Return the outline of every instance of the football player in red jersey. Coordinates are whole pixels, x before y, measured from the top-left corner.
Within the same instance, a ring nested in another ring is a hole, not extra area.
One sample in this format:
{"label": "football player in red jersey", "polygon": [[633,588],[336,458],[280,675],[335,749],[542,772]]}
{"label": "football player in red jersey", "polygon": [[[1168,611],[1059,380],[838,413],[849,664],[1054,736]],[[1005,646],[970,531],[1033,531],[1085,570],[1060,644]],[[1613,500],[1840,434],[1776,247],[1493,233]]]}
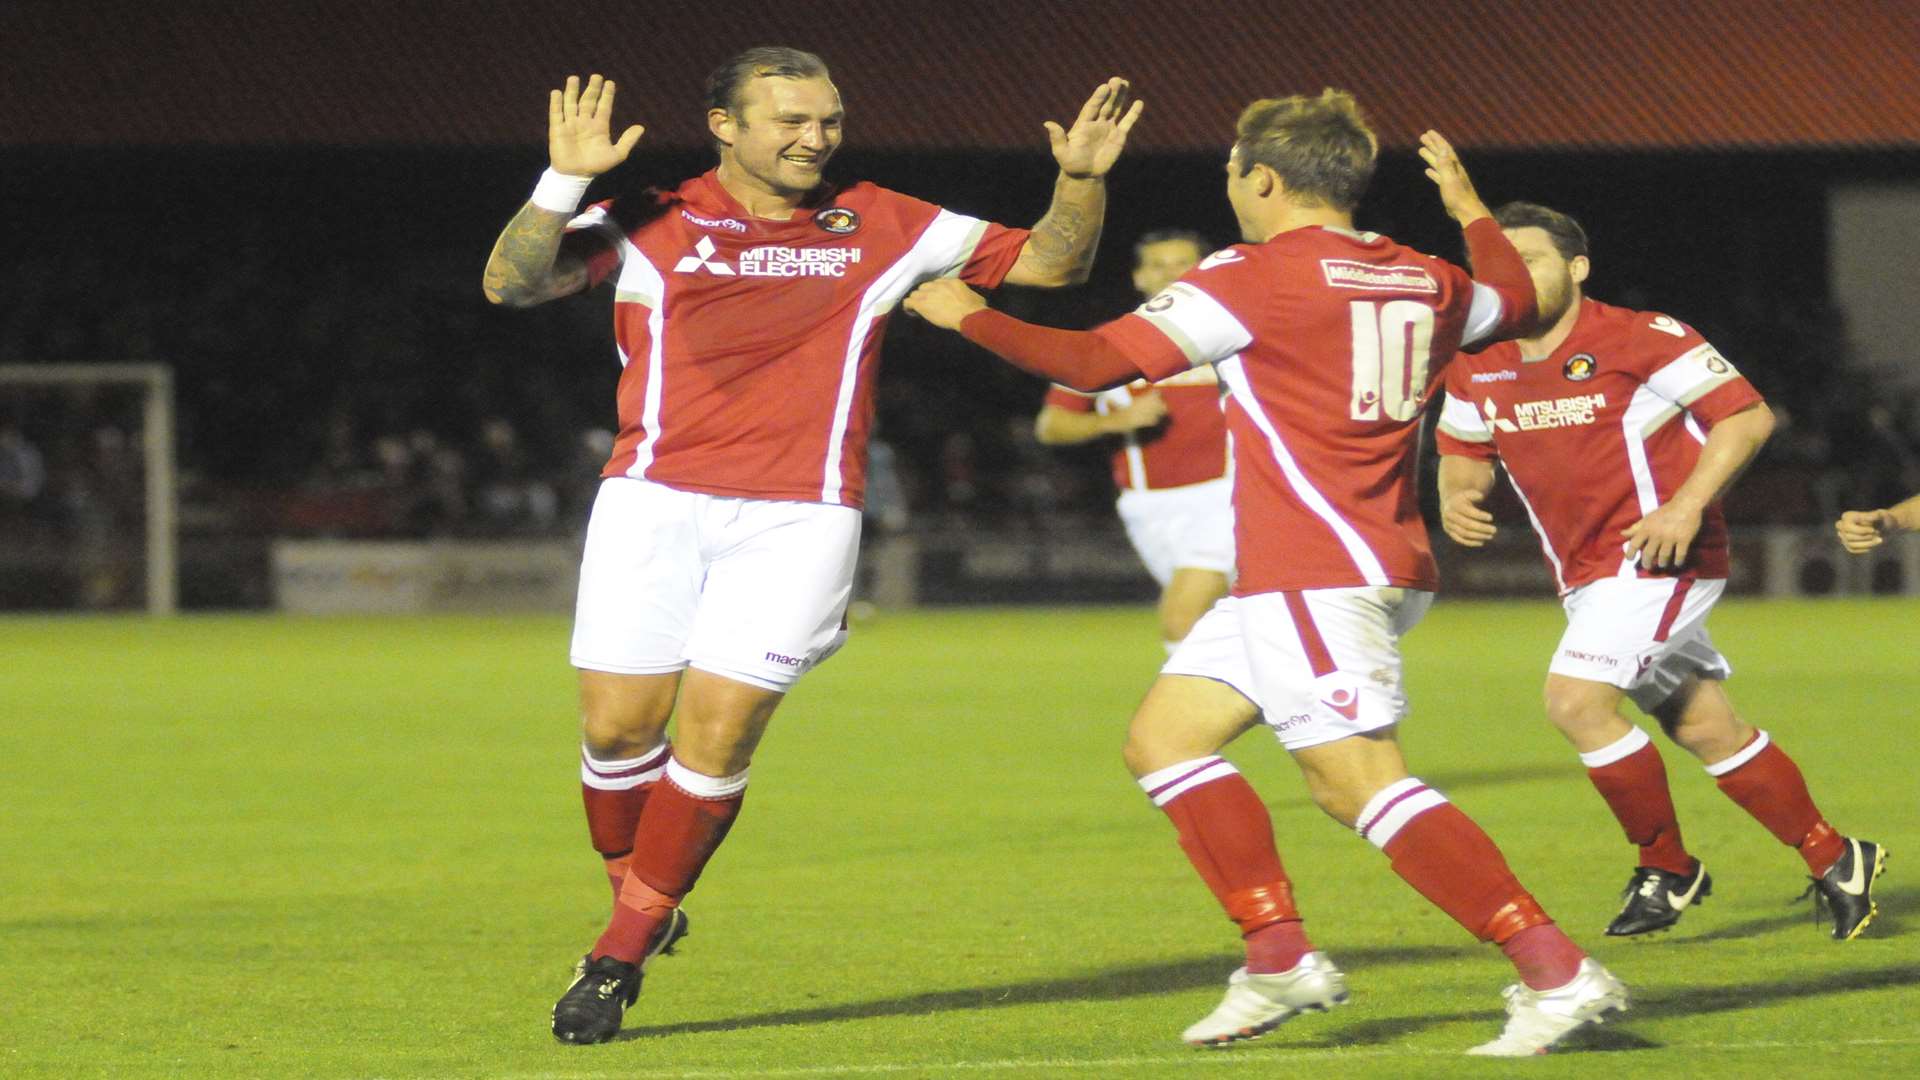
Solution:
{"label": "football player in red jersey", "polygon": [[1549,719],[1571,742],[1638,855],[1609,935],[1624,936],[1666,929],[1711,891],[1711,876],[1684,844],[1660,754],[1644,731],[1620,714],[1621,699],[1629,697],[1713,775],[1720,789],[1804,859],[1814,892],[1833,914],[1836,940],[1857,936],[1876,914],[1871,888],[1886,858],[1882,845],[1839,835],[1816,808],[1798,766],[1770,736],[1739,718],[1721,683],[1732,671],[1709,637],[1705,623],[1728,575],[1727,527],[1717,502],[1769,436],[1774,420],[1757,391],[1699,334],[1669,315],[1614,307],[1584,295],[1590,264],[1586,233],[1572,217],[1535,203],[1512,203],[1495,216],[1528,265],[1541,301],[1542,327],[1532,335],[1459,358],[1449,371],[1438,437],[1443,529],[1462,546],[1482,547],[1497,531],[1482,503],[1502,462],[1533,523],[1567,611],[1569,625],[1550,662],[1544,697]]}
{"label": "football player in red jersey", "polygon": [[610,1040],[640,989],[643,965],[686,931],[681,902],[739,814],[753,752],[786,690],[842,644],[857,543],[880,338],[890,313],[917,282],[949,274],[989,289],[1004,283],[1054,287],[1085,280],[1105,212],[1105,179],[1142,110],[1120,78],[1097,87],[1071,126],[1045,125],[1060,172],[1049,211],[1029,230],[1003,228],[866,183],[829,184],[824,171],[843,138],[844,109],[824,62],[806,51],[753,48],[724,62],[709,79],[707,116],[719,166],[671,191],[576,210],[591,179],[624,162],[643,132],[635,125],[612,137],[615,84],[596,75],[549,94],[549,170],[498,239],[485,271],[484,292],[496,304],[526,307],[613,282],[620,430],[589,522],[571,653],[580,674],[583,721],[582,784],[590,834],[616,894],[611,920],[554,1010],[552,1032],[567,1043]]}
{"label": "football player in red jersey", "polygon": [[1920,531],[1920,495],[1915,495],[1891,507],[1864,511],[1845,511],[1835,524],[1837,535],[1848,551],[1855,554],[1861,554],[1883,543],[1888,536],[1900,531],[1913,532]]}
{"label": "football player in red jersey", "polygon": [[[1228,592],[1233,565],[1231,485],[1227,478],[1226,432],[1217,374],[1205,365],[1155,385],[1142,381],[1091,396],[1057,385],[1050,388],[1035,422],[1036,439],[1046,445],[1075,445],[1114,435],[1121,441],[1112,454],[1112,472],[1119,494],[1117,508],[1131,543],[1162,590],[1158,611],[1162,637],[1169,653],[1213,604]],[[1133,284],[1143,298],[1154,296],[1199,263],[1212,248],[1198,233],[1163,229],[1143,235],[1135,245]]]}
{"label": "football player in red jersey", "polygon": [[1394,732],[1406,712],[1398,641],[1427,609],[1438,580],[1413,486],[1420,416],[1458,347],[1531,332],[1537,304],[1526,267],[1486,210],[1449,143],[1429,131],[1420,151],[1451,215],[1461,224],[1480,276],[1354,227],[1353,213],[1376,164],[1377,142],[1350,95],[1330,89],[1320,96],[1255,101],[1242,115],[1226,166],[1228,195],[1246,242],[1215,253],[1131,314],[1089,333],[1039,329],[986,308],[980,296],[956,281],[924,284],[908,300],[909,310],[966,336],[1023,368],[1086,391],[1212,362],[1230,391],[1228,417],[1233,438],[1237,573],[1233,594],[1210,609],[1168,661],[1131,722],[1124,758],[1143,789],[1173,821],[1183,850],[1244,938],[1247,958],[1217,1009],[1183,1034],[1194,1045],[1216,1045],[1260,1035],[1300,1012],[1326,1010],[1347,1000],[1344,974],[1308,941],[1262,800],[1218,750],[1264,720],[1294,757],[1318,806],[1383,850],[1396,873],[1480,940],[1498,944],[1522,978],[1506,992],[1508,1022],[1499,1037],[1469,1052],[1507,1057],[1540,1053],[1572,1031],[1626,1005],[1626,987],[1567,937],[1520,884],[1487,834],[1441,794],[1408,773]]}

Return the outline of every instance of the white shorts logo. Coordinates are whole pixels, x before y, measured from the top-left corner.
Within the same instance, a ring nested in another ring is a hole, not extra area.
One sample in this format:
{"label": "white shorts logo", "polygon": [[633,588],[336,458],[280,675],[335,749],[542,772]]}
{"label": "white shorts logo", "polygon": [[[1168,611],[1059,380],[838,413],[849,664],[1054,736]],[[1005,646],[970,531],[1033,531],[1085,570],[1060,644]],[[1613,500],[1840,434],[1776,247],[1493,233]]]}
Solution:
{"label": "white shorts logo", "polygon": [[694,273],[703,268],[714,274],[721,276],[735,276],[735,270],[730,266],[714,258],[718,249],[710,237],[702,236],[695,245],[695,254],[681,258],[673,269],[677,273]]}

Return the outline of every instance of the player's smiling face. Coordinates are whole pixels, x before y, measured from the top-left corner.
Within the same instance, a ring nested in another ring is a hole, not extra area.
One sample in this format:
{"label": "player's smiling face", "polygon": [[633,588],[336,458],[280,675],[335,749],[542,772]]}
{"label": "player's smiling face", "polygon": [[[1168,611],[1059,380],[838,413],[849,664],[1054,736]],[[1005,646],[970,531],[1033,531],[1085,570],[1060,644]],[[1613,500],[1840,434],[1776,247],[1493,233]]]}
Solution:
{"label": "player's smiling face", "polygon": [[1588,259],[1584,256],[1576,256],[1571,261],[1562,256],[1545,230],[1536,226],[1503,230],[1528,267],[1537,293],[1541,326],[1550,326],[1564,316],[1577,294],[1577,288],[1588,276]]}
{"label": "player's smiling face", "polygon": [[843,111],[837,90],[827,78],[764,77],[751,79],[745,86],[738,111],[710,113],[710,128],[724,146],[721,152],[722,163],[736,178],[772,194],[787,196],[807,193],[822,184],[824,167],[842,142]]}

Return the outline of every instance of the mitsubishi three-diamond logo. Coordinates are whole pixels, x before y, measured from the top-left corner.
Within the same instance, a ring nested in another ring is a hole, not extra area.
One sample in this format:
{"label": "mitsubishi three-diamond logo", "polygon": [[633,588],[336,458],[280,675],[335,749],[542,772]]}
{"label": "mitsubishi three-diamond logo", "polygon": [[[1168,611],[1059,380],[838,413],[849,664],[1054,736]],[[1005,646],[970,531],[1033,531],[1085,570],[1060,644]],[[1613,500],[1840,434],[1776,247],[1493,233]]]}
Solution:
{"label": "mitsubishi three-diamond logo", "polygon": [[1484,412],[1489,424],[1497,430],[1507,432],[1514,432],[1518,430],[1514,422],[1497,416],[1498,406],[1496,402],[1490,398],[1484,402]]}
{"label": "mitsubishi three-diamond logo", "polygon": [[720,276],[733,276],[735,272],[734,268],[721,261],[715,260],[716,246],[710,237],[702,236],[695,245],[695,254],[683,257],[679,260],[674,269],[675,273],[693,273],[703,269]]}

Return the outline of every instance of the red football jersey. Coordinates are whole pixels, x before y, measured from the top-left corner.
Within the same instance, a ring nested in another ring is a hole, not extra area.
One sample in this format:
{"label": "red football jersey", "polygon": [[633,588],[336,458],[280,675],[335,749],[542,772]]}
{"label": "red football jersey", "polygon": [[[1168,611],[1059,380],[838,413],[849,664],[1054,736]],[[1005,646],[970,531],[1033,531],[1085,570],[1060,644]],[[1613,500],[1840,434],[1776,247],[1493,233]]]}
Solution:
{"label": "red football jersey", "polygon": [[1313,227],[1289,230],[1262,244],[1234,246],[1215,253],[1172,286],[1099,332],[1150,376],[1161,379],[1195,364],[1214,362],[1229,390],[1227,415],[1234,453],[1234,502],[1239,563],[1235,594],[1370,585],[1437,589],[1437,573],[1414,489],[1419,417],[1457,348],[1502,331],[1503,305],[1494,289],[1475,284],[1463,269],[1374,235]]}
{"label": "red football jersey", "polygon": [[1056,384],[1049,389],[1044,404],[1074,412],[1103,414],[1130,404],[1135,394],[1151,389],[1160,394],[1168,410],[1165,419],[1153,428],[1124,433],[1111,461],[1114,483],[1120,489],[1142,491],[1184,486],[1216,479],[1225,475],[1228,455],[1225,418],[1218,381],[1210,368],[1200,367],[1155,384],[1142,380],[1091,396]]}
{"label": "red football jersey", "polygon": [[873,387],[885,321],[908,292],[925,279],[951,275],[987,289],[999,285],[1020,255],[1028,231],[999,227],[866,182],[820,192],[787,222],[752,218],[710,172],[637,204],[598,203],[569,223],[601,243],[588,259],[592,282],[615,278],[615,334],[623,369],[617,389],[619,432],[604,475],[649,479],[678,489],[735,497],[861,505],[874,406]]}
{"label": "red football jersey", "polygon": [[[1616,307],[1585,298],[1569,336],[1550,356],[1528,360],[1511,340],[1459,359],[1448,375],[1438,437],[1440,453],[1501,460],[1541,539],[1543,551],[1562,593],[1598,578],[1613,576],[1673,576],[1645,571],[1624,556],[1622,532],[1668,499],[1693,471],[1708,426],[1761,400],[1756,390],[1693,329],[1668,316]],[[1708,509],[1680,576],[1723,579],[1728,573],[1726,526],[1718,504]]]}

